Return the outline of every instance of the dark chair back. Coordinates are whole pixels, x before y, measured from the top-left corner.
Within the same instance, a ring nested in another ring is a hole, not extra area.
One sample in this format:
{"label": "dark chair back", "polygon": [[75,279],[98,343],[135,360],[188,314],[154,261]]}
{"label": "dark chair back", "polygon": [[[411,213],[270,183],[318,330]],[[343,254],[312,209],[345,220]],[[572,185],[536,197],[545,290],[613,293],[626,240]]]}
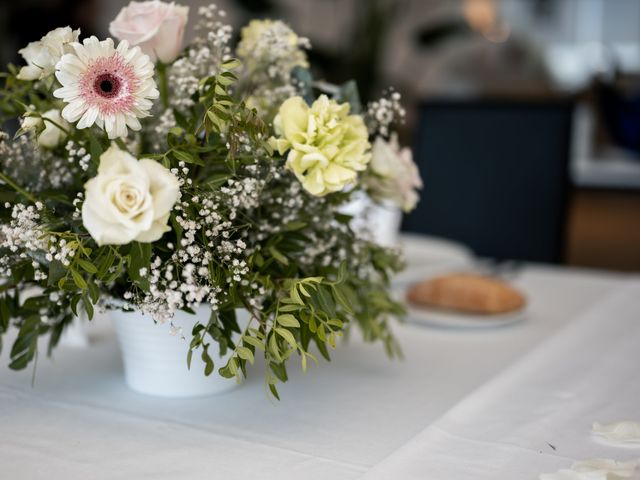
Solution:
{"label": "dark chair back", "polygon": [[436,101],[422,104],[414,154],[425,184],[419,206],[405,219],[403,227],[407,231],[429,234],[452,239],[468,245],[479,255],[495,258],[557,263],[562,260],[568,180],[568,166],[571,132],[572,104],[568,102]]}

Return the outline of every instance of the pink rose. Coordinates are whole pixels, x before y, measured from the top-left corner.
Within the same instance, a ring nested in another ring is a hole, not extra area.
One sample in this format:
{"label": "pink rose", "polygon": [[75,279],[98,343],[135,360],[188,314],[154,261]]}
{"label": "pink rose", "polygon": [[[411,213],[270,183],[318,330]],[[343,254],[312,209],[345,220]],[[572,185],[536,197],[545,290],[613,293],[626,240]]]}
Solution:
{"label": "pink rose", "polygon": [[110,24],[110,34],[120,40],[126,40],[132,45],[138,45],[154,61],[159,60],[164,63],[169,63],[176,59],[182,48],[182,44],[189,8],[173,3],[167,3],[157,0],[139,2],[133,1],[121,10],[115,19]]}

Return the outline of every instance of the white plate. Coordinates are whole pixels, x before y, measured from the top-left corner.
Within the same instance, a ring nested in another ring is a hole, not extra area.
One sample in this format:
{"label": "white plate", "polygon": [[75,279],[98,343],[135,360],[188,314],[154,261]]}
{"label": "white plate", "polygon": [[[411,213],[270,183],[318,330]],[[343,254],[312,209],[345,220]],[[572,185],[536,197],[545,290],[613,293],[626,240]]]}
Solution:
{"label": "white plate", "polygon": [[441,328],[471,329],[495,328],[513,324],[522,321],[526,315],[526,307],[516,311],[500,314],[486,315],[488,314],[467,314],[444,310],[435,309],[424,307],[417,307],[407,304],[408,313],[407,320],[412,323]]}
{"label": "white plate", "polygon": [[[514,324],[520,322],[525,319],[527,309],[526,304],[522,309],[502,314],[479,314],[463,313],[440,309],[425,307],[418,307],[407,302],[406,297],[407,289],[411,287],[405,283],[401,285],[397,285],[393,292],[393,297],[398,301],[404,304],[407,309],[407,322],[427,326],[439,328],[464,329],[476,329],[497,328]],[[415,279],[409,285],[415,284]]]}

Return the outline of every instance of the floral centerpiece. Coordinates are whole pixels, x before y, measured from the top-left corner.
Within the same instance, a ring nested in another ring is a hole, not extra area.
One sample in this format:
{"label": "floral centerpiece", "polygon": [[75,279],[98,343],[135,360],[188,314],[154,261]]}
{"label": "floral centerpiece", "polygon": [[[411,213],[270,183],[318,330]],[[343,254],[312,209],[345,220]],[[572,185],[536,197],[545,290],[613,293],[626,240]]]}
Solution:
{"label": "floral centerpiece", "polygon": [[[208,315],[198,316],[191,332],[177,332],[188,340],[187,363],[197,354],[204,362],[206,376],[217,370],[224,377],[241,379],[259,354],[267,365],[266,384],[277,397],[277,383],[287,381],[287,362],[297,357],[304,369],[317,351],[325,358],[351,325],[358,325],[367,341],[381,340],[390,356],[400,352],[389,327],[390,319],[404,312],[389,294],[390,279],[403,265],[398,251],[379,246],[350,227],[351,217],[340,210],[356,192],[364,192],[377,201],[390,199],[407,211],[415,206],[420,180],[408,150],[401,150],[391,129],[404,113],[395,91],[362,109],[352,82],[339,87],[312,80],[306,54],[310,43],[279,21],[253,21],[243,29],[234,55],[231,45],[232,29],[224,23],[224,13],[213,6],[199,8],[193,43],[182,46],[189,8],[157,1],[130,3],[109,26],[113,39],[84,38],[70,27],[58,28],[20,50],[25,66],[9,66],[0,91],[0,110],[5,131],[0,134],[0,303],[0,336],[15,328],[17,334],[10,348],[10,369],[23,369],[37,356],[40,336],[47,336],[49,354],[76,315],[93,317],[96,307],[141,312],[158,323],[171,322],[177,311],[192,312],[204,305]],[[249,312],[249,322],[240,326],[235,316],[239,308]],[[226,358],[222,364],[214,364],[214,349]]]}

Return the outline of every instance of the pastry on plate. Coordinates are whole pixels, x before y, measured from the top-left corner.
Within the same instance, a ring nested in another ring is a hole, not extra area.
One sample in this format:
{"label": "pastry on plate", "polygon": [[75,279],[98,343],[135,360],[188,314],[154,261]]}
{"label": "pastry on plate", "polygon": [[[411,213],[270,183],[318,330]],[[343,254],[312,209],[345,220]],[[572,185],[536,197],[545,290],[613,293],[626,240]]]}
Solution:
{"label": "pastry on plate", "polygon": [[470,273],[453,273],[423,281],[412,286],[407,293],[407,299],[412,305],[452,310],[468,313],[479,314],[501,314],[521,310],[526,304],[526,298],[517,290],[504,281],[497,279]]}

